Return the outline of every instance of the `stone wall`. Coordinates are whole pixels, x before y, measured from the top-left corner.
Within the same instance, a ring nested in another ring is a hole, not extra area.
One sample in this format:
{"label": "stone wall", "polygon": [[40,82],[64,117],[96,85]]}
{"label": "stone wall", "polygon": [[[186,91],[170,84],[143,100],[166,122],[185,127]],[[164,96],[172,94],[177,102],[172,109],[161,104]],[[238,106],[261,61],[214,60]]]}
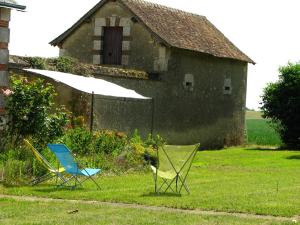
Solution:
{"label": "stone wall", "polygon": [[[168,95],[173,96],[172,101],[168,104],[172,104],[176,113],[170,113],[169,121],[181,121],[181,124],[176,125],[173,129],[169,129],[168,136],[172,137],[172,140],[187,144],[200,141],[205,146],[216,147],[226,145],[238,145],[244,143],[244,128],[247,78],[247,63],[234,60],[218,58],[203,54],[180,50],[174,50],[171,57],[168,80],[170,88]],[[194,79],[186,80],[187,74]]]}
{"label": "stone wall", "polygon": [[149,134],[153,132],[154,127],[152,115],[152,100],[125,99],[119,98],[110,98],[99,96],[95,96],[94,115],[94,129],[110,129],[115,130],[122,131],[128,134],[132,133],[136,129],[145,137]]}
{"label": "stone wall", "polygon": [[[201,142],[203,147],[212,148],[217,148],[227,145],[239,145],[243,143],[244,139],[245,106],[246,94],[247,70],[247,63],[243,63],[235,60],[223,59],[214,57],[207,55],[180,50],[173,50],[169,63],[169,71],[161,74],[161,80],[157,81],[107,77],[102,76],[101,78],[134,90],[143,95],[154,98],[154,109],[151,108],[151,101],[148,105],[138,101],[132,103],[113,101],[100,101],[94,106],[101,121],[105,121],[96,125],[100,128],[117,129],[127,131],[136,128],[142,129],[142,135],[145,136],[153,130],[154,134],[158,133],[167,139],[170,144],[190,144]],[[153,122],[153,128],[149,124],[149,112],[151,109],[154,113]],[[130,123],[126,126],[126,121],[134,121],[134,123]]]}

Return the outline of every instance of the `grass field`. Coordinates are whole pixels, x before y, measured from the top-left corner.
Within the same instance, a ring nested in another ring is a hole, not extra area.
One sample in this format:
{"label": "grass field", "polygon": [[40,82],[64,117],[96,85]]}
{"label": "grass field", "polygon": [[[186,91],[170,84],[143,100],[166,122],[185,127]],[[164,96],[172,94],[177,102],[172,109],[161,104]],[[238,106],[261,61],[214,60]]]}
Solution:
{"label": "grass field", "polygon": [[[211,210],[216,212],[245,213],[246,216],[224,215],[198,215],[172,211],[149,210],[141,208],[129,208],[121,206],[117,207],[105,205],[63,202],[43,202],[39,201],[33,202],[22,200],[0,199],[0,224],[147,224],[198,224],[205,225],[220,224],[224,225],[247,224],[296,224],[292,220],[300,217],[300,153],[294,151],[272,150],[281,144],[279,137],[269,125],[266,120],[262,119],[260,112],[247,112],[247,130],[249,146],[257,146],[259,147],[232,148],[219,151],[206,151],[198,152],[192,167],[188,181],[191,191],[190,195],[183,193],[182,195],[166,194],[157,195],[153,193],[154,185],[151,173],[136,173],[118,176],[102,176],[97,179],[103,189],[98,191],[89,181],[83,188],[75,190],[57,189],[50,184],[33,187],[29,186],[4,186],[0,184],[0,194],[23,196],[34,196],[58,199],[73,199],[87,201],[116,202],[150,206],[160,206],[181,209]],[[290,221],[282,221],[249,217],[246,214],[257,215],[268,215],[289,217]],[[72,214],[67,213],[76,209],[76,213]]]}
{"label": "grass field", "polygon": [[286,216],[290,217],[300,214],[300,153],[291,151],[280,151],[245,149],[234,148],[220,151],[204,151],[198,153],[189,176],[189,182],[191,191],[191,195],[183,194],[182,196],[172,195],[162,195],[158,196],[153,193],[152,173],[140,174],[131,174],[119,176],[100,177],[99,181],[103,189],[98,192],[91,183],[87,183],[84,189],[73,190],[57,189],[49,185],[33,187],[26,186],[22,187],[0,187],[0,193],[14,195],[38,196],[55,198],[93,200],[115,202],[134,203],[148,205],[165,206],[175,208],[201,209],[210,210],[232,212],[239,212],[266,215]]}
{"label": "grass field", "polygon": [[280,146],[282,143],[279,136],[271,126],[269,125],[267,120],[262,118],[261,116],[261,112],[253,111],[248,111],[246,114],[247,139],[248,144],[253,145],[274,146]]}
{"label": "grass field", "polygon": [[77,224],[97,224],[101,225],[118,224],[129,225],[138,224],[143,225],[158,224],[181,225],[192,224],[211,225],[221,224],[224,225],[231,225],[246,224],[253,225],[262,224],[266,225],[289,224],[294,224],[291,222],[286,222],[270,220],[249,218],[241,218],[234,216],[214,216],[196,215],[185,213],[169,212],[171,211],[164,212],[156,210],[136,209],[121,207],[116,207],[93,204],[72,203],[42,202],[30,202],[5,199],[0,199],[0,205],[1,209],[0,214],[0,224],[5,225],[18,224],[22,225],[27,224],[47,224],[51,225],[56,224],[70,225]]}

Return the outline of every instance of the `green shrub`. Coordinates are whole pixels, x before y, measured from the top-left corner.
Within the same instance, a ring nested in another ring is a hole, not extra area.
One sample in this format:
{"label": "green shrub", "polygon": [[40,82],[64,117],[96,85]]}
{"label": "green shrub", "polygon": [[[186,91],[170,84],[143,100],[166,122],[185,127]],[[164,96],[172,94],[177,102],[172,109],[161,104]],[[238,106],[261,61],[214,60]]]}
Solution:
{"label": "green shrub", "polygon": [[11,149],[2,154],[1,155],[0,159],[2,168],[0,169],[2,172],[3,182],[7,183],[8,184],[14,184],[23,183],[28,180],[29,176],[30,178],[32,174],[32,164],[33,158],[29,155],[31,154],[23,149],[25,148],[20,147],[16,149]]}
{"label": "green shrub", "polygon": [[[58,138],[53,142],[66,144],[71,151],[76,154],[76,158],[83,167],[100,168],[107,172],[117,173],[135,170],[144,170],[150,164],[155,165],[157,160],[155,149],[158,143],[162,143],[162,139],[158,136],[153,139],[150,135],[144,142],[136,130],[132,136],[126,136],[124,133],[120,132],[104,130],[91,133],[86,128],[80,127],[67,130],[62,137]],[[0,155],[0,173],[4,178],[4,182],[11,184],[15,184],[27,182],[46,173],[48,171],[35,158],[30,150],[20,144],[20,147],[12,149]],[[59,165],[55,157],[49,149],[38,146],[39,152],[54,166]],[[31,139],[30,143],[34,143]]]}
{"label": "green shrub", "polygon": [[30,82],[24,77],[13,76],[11,79],[12,87],[12,94],[7,97],[7,106],[6,108],[10,119],[2,137],[2,142],[6,141],[10,141],[9,145],[14,148],[20,145],[23,138],[34,137],[36,145],[45,147],[45,145],[63,134],[63,130],[68,121],[68,115],[65,109],[61,107],[54,107],[54,98],[56,94],[53,86],[49,83],[45,83],[41,78]]}
{"label": "green shrub", "polygon": [[105,170],[116,171],[125,171],[131,169],[140,169],[151,162],[154,166],[157,162],[155,148],[165,142],[163,140],[158,134],[154,139],[150,134],[144,143],[137,130],[132,135],[128,137],[124,133],[120,132],[106,130],[96,131],[91,134],[90,131],[83,127],[76,127],[65,132],[65,135],[56,142],[65,143],[79,159],[84,162],[86,166],[93,167],[99,167]]}
{"label": "green shrub", "polygon": [[143,142],[141,137],[137,129],[136,128],[130,138],[130,143],[142,143]]}
{"label": "green shrub", "polygon": [[62,143],[66,145],[71,149],[73,153],[83,155],[90,155],[92,152],[93,146],[92,144],[93,140],[93,136],[87,129],[79,127],[78,127],[74,129],[70,129],[66,131],[63,137],[59,138],[57,142],[58,142]]}
{"label": "green shrub", "polygon": [[76,59],[70,57],[62,56],[64,57],[59,57],[54,59],[54,64],[57,70],[61,72],[70,73],[74,73],[75,67],[77,63],[78,63]]}
{"label": "green shrub", "polygon": [[76,128],[80,127],[79,128],[85,127],[86,125],[86,124],[84,116],[80,116],[74,117],[74,116],[70,119],[72,120],[71,123],[72,127]]}
{"label": "green shrub", "polygon": [[147,165],[149,164],[156,165],[157,165],[157,158],[156,149],[161,146],[166,142],[158,135],[153,138],[151,134],[150,136],[150,133],[145,141],[143,141],[140,135],[136,129],[129,139],[127,144],[124,148],[124,150],[117,158],[117,162],[120,167],[126,170],[135,168],[136,169],[141,169]]}
{"label": "green shrub", "polygon": [[277,82],[269,84],[265,89],[262,98],[262,104],[263,117],[271,120],[271,124],[275,127],[279,134],[283,142],[287,148],[300,149],[300,83],[300,63],[294,63],[296,64],[289,63],[288,65],[280,68],[279,71],[280,72],[279,79]]}
{"label": "green shrub", "polygon": [[137,169],[141,169],[145,166],[146,162],[144,160],[143,156],[144,152],[144,148],[141,144],[137,143],[134,143],[130,145],[126,145],[124,148],[124,151],[117,157],[115,161],[117,166],[122,170]]}
{"label": "green shrub", "polygon": [[153,148],[157,148],[162,146],[166,144],[166,141],[158,134],[155,136],[153,137],[150,133],[144,143],[147,146],[152,146]]}
{"label": "green shrub", "polygon": [[105,130],[93,132],[91,135],[90,131],[83,127],[77,127],[66,131],[65,135],[61,138],[58,139],[58,142],[66,144],[73,152],[81,155],[102,154],[117,156],[123,149],[127,142],[126,135],[120,132],[111,131]]}
{"label": "green shrub", "polygon": [[[27,184],[33,179],[41,176],[48,172],[46,168],[37,160],[31,151],[27,146],[20,145],[20,146],[14,149],[7,150],[6,152],[0,155],[0,179],[7,184],[14,184],[12,185],[21,184]],[[46,148],[44,149],[38,149],[41,154],[54,166],[58,165],[55,156]]]}
{"label": "green shrub", "polygon": [[1,172],[6,183],[11,183],[21,182],[25,179],[41,175],[47,172],[40,164],[36,162],[33,155],[30,150],[26,149],[23,142],[24,138],[30,139],[32,144],[42,153],[44,154],[44,150],[47,144],[63,134],[64,128],[68,121],[68,113],[62,108],[58,108],[54,107],[54,100],[55,92],[53,86],[44,82],[43,80],[39,79],[29,82],[26,78],[22,77],[12,76],[12,90],[11,94],[7,96],[7,106],[6,108],[10,119],[0,137],[0,163],[2,166]]}
{"label": "green shrub", "polygon": [[47,69],[46,63],[46,59],[45,58],[37,57],[28,57],[28,60],[27,60],[30,65],[30,67],[34,68],[35,69],[40,69],[44,70]]}
{"label": "green shrub", "polygon": [[29,164],[27,161],[22,161],[14,159],[8,159],[5,163],[3,168],[4,174],[4,182],[7,183],[12,184],[16,184],[23,180],[26,175],[28,174]]}
{"label": "green shrub", "polygon": [[122,151],[127,142],[126,135],[120,132],[111,131],[105,130],[97,132],[94,133],[94,149],[95,153],[104,153],[108,155],[112,155],[115,156],[119,155]]}

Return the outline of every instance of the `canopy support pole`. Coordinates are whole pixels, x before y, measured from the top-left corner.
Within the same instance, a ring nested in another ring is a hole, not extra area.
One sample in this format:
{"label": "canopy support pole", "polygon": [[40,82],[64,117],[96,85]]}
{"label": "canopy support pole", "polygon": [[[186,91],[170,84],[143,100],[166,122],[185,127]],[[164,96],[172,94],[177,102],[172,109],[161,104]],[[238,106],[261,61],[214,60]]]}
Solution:
{"label": "canopy support pole", "polygon": [[153,139],[154,125],[154,99],[153,97],[151,103],[152,101],[152,108],[151,123],[151,135]]}
{"label": "canopy support pole", "polygon": [[91,98],[91,102],[90,117],[90,131],[92,134],[93,130],[94,115],[94,92],[92,92]]}

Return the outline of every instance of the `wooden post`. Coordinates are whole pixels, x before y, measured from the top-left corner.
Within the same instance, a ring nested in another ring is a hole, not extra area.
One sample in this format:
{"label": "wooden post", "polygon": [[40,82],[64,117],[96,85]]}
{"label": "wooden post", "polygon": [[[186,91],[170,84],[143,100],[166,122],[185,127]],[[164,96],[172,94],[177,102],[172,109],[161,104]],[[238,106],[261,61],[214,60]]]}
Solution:
{"label": "wooden post", "polygon": [[90,117],[90,131],[92,134],[93,130],[94,115],[94,92],[92,92],[91,98],[91,102]]}

